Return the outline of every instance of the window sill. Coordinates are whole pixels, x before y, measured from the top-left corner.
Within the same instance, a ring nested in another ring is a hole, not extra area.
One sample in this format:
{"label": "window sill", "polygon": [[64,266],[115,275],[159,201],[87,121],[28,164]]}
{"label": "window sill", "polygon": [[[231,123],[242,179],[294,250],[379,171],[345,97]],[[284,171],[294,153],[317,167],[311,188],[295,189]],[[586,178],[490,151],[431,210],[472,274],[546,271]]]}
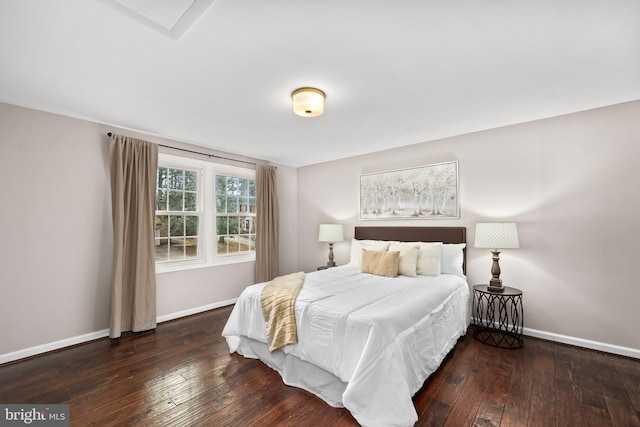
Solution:
{"label": "window sill", "polygon": [[245,263],[251,263],[255,262],[255,255],[240,255],[238,256],[227,256],[218,258],[213,262],[205,262],[197,260],[171,263],[166,263],[156,264],[155,268],[156,270],[156,274],[161,274],[189,270],[205,268],[209,268],[227,265]]}

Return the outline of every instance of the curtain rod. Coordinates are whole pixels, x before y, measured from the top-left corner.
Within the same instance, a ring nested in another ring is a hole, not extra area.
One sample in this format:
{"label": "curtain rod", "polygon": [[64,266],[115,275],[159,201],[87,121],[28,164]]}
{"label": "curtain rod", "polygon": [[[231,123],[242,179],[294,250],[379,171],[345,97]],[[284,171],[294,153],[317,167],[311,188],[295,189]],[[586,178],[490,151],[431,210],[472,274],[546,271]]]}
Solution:
{"label": "curtain rod", "polygon": [[[256,166],[256,163],[253,162],[240,160],[226,157],[213,154],[209,154],[191,150],[175,147],[165,145],[161,144],[157,144],[158,146],[175,150],[206,156],[210,158],[218,158],[227,160],[237,162],[248,164]],[[111,137],[114,133],[108,131],[107,136]]]}

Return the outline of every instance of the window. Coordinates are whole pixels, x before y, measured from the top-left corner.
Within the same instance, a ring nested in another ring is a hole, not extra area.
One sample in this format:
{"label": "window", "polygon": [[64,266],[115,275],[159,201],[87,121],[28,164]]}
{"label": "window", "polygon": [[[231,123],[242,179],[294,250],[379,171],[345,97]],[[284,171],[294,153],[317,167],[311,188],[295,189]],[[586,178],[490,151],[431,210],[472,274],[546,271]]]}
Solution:
{"label": "window", "polygon": [[216,175],[215,180],[216,215],[217,255],[225,255],[251,252],[255,252],[255,226],[256,204],[256,180],[224,175]]}
{"label": "window", "polygon": [[156,262],[162,262],[198,259],[199,255],[198,247],[200,216],[198,189],[198,171],[185,169],[162,167],[158,167],[157,171],[156,188],[155,244],[155,254]]}
{"label": "window", "polygon": [[256,204],[256,183],[254,170],[168,155],[160,153],[156,181],[155,252],[157,272],[171,271],[255,260]]}

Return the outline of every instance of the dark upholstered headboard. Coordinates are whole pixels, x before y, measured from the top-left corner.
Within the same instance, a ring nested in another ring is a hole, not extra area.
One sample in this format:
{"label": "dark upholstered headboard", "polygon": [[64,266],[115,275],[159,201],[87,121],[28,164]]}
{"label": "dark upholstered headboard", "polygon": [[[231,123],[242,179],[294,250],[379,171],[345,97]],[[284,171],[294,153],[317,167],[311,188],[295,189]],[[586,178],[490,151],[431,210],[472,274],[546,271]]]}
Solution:
{"label": "dark upholstered headboard", "polygon": [[466,227],[404,227],[382,226],[356,226],[354,237],[359,240],[390,240],[410,242],[415,241],[433,242],[454,243],[466,243]]}
{"label": "dark upholstered headboard", "polygon": [[[355,226],[354,238],[360,240],[388,240],[408,242],[418,241],[429,242],[441,242],[449,244],[458,243],[466,243],[466,227],[404,227],[382,226]],[[463,270],[466,274],[466,247],[464,253],[465,257],[463,266]]]}

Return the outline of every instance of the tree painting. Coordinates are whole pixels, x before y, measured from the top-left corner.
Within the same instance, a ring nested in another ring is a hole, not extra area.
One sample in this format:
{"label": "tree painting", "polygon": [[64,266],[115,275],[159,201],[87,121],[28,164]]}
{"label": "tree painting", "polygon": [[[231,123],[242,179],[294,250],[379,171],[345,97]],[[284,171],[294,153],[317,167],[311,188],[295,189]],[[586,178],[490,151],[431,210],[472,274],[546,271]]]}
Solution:
{"label": "tree painting", "polygon": [[360,219],[412,219],[458,218],[458,162],[448,162],[433,165],[387,172],[361,175],[360,182]]}

